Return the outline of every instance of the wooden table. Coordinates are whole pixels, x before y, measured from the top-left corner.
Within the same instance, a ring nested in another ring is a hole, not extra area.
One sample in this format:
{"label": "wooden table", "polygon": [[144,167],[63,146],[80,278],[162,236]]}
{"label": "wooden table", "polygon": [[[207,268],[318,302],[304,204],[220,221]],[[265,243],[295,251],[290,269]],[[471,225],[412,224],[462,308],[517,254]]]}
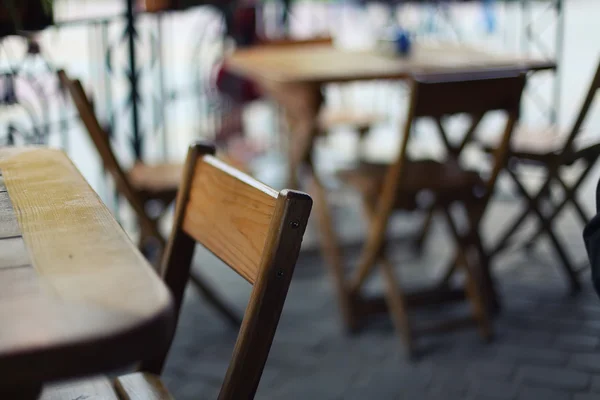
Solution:
{"label": "wooden table", "polygon": [[[409,57],[392,56],[372,51],[345,51],[326,44],[311,44],[289,47],[254,47],[237,51],[225,60],[227,67],[234,72],[254,80],[283,107],[292,134],[289,142],[288,167],[289,185],[293,188],[298,187],[297,174],[300,165],[307,172],[310,188],[322,233],[321,243],[327,263],[333,271],[337,293],[346,293],[347,282],[337,278],[345,274],[323,187],[314,171],[312,146],[319,132],[318,116],[323,102],[322,89],[324,84],[363,80],[406,79],[416,75],[455,73],[469,74],[473,72],[522,73],[556,68],[556,64],[552,61],[507,54],[491,53],[463,45],[449,44],[415,44]],[[342,295],[339,300],[343,309],[349,309],[349,300]]]}
{"label": "wooden table", "polygon": [[297,166],[309,160],[314,139],[318,133],[318,115],[323,101],[321,88],[324,84],[363,80],[406,79],[416,75],[456,72],[465,73],[487,71],[536,71],[555,68],[556,64],[552,61],[507,54],[495,54],[464,45],[448,44],[416,44],[408,58],[383,54],[376,51],[348,51],[339,49],[327,44],[311,44],[286,47],[270,46],[257,46],[235,52],[225,60],[227,67],[236,73],[254,80],[283,107],[292,133],[289,158],[289,184],[293,187],[297,187]]}
{"label": "wooden table", "polygon": [[79,375],[97,373],[128,365],[159,353],[168,342],[174,331],[174,317],[171,297],[167,289],[98,197],[63,152],[55,150],[30,148],[2,148],[0,152],[0,345],[0,398],[36,398],[43,383]]}

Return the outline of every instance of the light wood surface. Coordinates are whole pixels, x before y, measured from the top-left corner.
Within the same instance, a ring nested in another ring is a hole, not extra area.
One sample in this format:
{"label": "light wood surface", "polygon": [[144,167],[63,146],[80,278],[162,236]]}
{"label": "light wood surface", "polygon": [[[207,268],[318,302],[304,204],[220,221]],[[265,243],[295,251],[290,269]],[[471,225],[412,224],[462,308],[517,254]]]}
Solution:
{"label": "light wood surface", "polygon": [[471,47],[447,43],[431,44],[422,44],[416,43],[411,54],[407,57],[388,55],[375,51],[351,51],[339,49],[327,44],[312,44],[288,47],[257,46],[237,51],[226,59],[227,67],[240,74],[262,81],[271,81],[279,83],[325,83],[372,79],[404,79],[413,74],[509,69],[519,72],[555,68],[555,63],[551,61],[506,54],[495,54]]}
{"label": "light wood surface", "polygon": [[[190,192],[185,221],[183,227],[188,234],[224,261],[249,282],[253,284],[256,280],[266,239],[274,212],[278,193],[265,185],[248,181],[247,177],[216,158],[212,156],[205,156],[196,166]],[[208,186],[212,190],[205,190]]]}
{"label": "light wood surface", "polygon": [[[0,270],[0,372],[5,382],[15,385],[54,380],[77,374],[93,373],[120,366],[148,357],[165,345],[173,329],[172,299],[167,289],[65,154],[57,150],[29,148],[25,149],[0,149],[0,169],[7,191],[0,201],[1,224],[11,227],[2,231],[0,243],[2,266]],[[18,221],[16,232],[13,221]]]}
{"label": "light wood surface", "polygon": [[69,381],[51,384],[46,386],[41,393],[39,400],[121,400],[115,391],[112,383],[109,378],[102,376],[80,380]]}
{"label": "light wood surface", "polygon": [[119,377],[115,381],[115,387],[121,400],[172,400],[174,399],[169,393],[167,389],[161,381],[159,377],[155,375],[147,373],[135,373]]}

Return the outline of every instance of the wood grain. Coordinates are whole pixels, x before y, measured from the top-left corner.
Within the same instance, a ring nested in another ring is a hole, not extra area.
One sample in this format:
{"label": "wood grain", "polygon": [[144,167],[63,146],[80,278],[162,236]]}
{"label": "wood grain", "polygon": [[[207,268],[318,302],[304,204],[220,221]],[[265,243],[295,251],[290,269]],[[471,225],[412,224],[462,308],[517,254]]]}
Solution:
{"label": "wood grain", "polygon": [[0,149],[0,166],[32,267],[0,268],[0,318],[3,322],[0,332],[0,373],[11,383],[41,382],[77,374],[91,373],[128,364],[158,351],[156,347],[167,339],[173,330],[172,321],[171,298],[166,288],[95,193],[64,154],[60,151],[48,149],[29,149],[17,151]]}
{"label": "wood grain", "polygon": [[251,183],[246,176],[212,156],[204,156],[196,166],[194,177],[190,191],[183,228],[190,236],[199,242],[225,262],[239,274],[251,283],[256,281],[263,250],[276,203],[277,192],[270,188],[255,181]]}
{"label": "wood grain", "polygon": [[339,49],[327,44],[320,44],[297,46],[257,46],[236,51],[225,60],[227,67],[240,74],[254,78],[260,81],[272,81],[280,83],[326,83],[373,79],[404,79],[413,74],[427,74],[506,69],[521,72],[555,68],[555,63],[551,61],[507,54],[493,54],[476,48],[448,43],[432,44],[420,44],[416,43],[409,57],[390,56],[374,51],[350,51]]}
{"label": "wood grain", "polygon": [[115,386],[121,400],[172,400],[174,399],[169,393],[167,389],[157,376],[149,373],[136,373],[119,377],[115,381]]}

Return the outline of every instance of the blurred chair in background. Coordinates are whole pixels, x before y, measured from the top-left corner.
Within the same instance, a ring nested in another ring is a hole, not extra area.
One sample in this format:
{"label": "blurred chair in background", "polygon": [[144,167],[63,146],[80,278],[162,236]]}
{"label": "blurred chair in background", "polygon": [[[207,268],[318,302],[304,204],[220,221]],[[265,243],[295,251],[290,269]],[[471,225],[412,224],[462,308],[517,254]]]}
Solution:
{"label": "blurred chair in background", "polygon": [[[112,149],[109,137],[101,127],[95,116],[92,106],[86,95],[81,83],[77,80],[70,80],[64,71],[58,71],[61,84],[67,89],[79,113],[81,119],[102,160],[104,167],[114,180],[117,192],[125,198],[132,208],[138,221],[139,231],[139,238],[138,245],[143,254],[155,265],[159,263],[165,247],[165,240],[158,228],[158,222],[164,215],[175,198],[177,193],[183,170],[183,165],[165,164],[148,165],[138,162],[129,172],[122,168]],[[219,297],[206,281],[198,273],[193,271],[189,276],[196,287],[211,305],[217,310],[234,326],[239,326],[240,319]]]}
{"label": "blurred chair in background", "polygon": [[[530,215],[536,217],[540,224],[532,237],[518,241],[530,247],[540,236],[545,235],[549,238],[560,260],[573,292],[579,291],[581,286],[577,275],[578,271],[571,261],[569,256],[553,229],[553,224],[567,204],[572,206],[584,226],[588,223],[591,218],[577,198],[577,192],[600,156],[600,140],[596,137],[585,137],[582,127],[600,85],[600,63],[599,63],[581,108],[570,131],[562,133],[557,127],[535,128],[521,126],[517,128],[510,147],[508,172],[517,187],[518,191],[526,200],[526,207],[503,234],[491,254],[495,254],[510,246],[510,239],[513,238]],[[517,170],[521,165],[531,165],[543,170],[544,178],[542,186],[532,195]],[[571,182],[565,181],[565,172],[578,162],[583,163],[583,167],[576,178]],[[562,201],[554,199],[551,192],[556,187],[564,193]]]}
{"label": "blurred chair in background", "polygon": [[[413,338],[417,332],[445,329],[467,323],[477,322],[482,337],[488,339],[492,334],[488,311],[496,301],[496,295],[480,236],[480,224],[492,194],[497,177],[506,162],[510,137],[518,117],[521,94],[525,81],[524,76],[511,73],[507,76],[488,72],[476,74],[450,74],[413,80],[410,102],[398,157],[392,165],[362,163],[356,169],[340,172],[340,178],[360,191],[369,228],[368,236],[353,277],[348,282],[342,271],[332,268],[337,280],[344,282],[340,295],[343,316],[349,327],[355,329],[360,318],[372,312],[388,310],[409,352],[414,350]],[[399,285],[391,263],[386,254],[386,229],[393,210],[426,210],[432,208],[446,217],[451,232],[455,255],[440,285],[430,290],[416,293],[406,293]],[[462,169],[459,160],[461,151],[472,141],[476,127],[486,113],[498,110],[503,111],[508,115],[501,142],[494,152],[493,170],[487,179],[475,172]],[[434,118],[448,149],[448,156],[444,162],[425,160],[414,161],[407,158],[407,151],[411,130],[415,120],[423,117]],[[419,329],[412,326],[407,312],[413,306],[435,304],[459,299],[464,291],[473,309],[471,317]],[[443,126],[443,118],[459,114],[471,115],[472,123],[458,147],[450,143]],[[361,291],[368,277],[377,267],[381,268],[385,286],[385,303],[378,299],[371,300],[363,297]],[[466,277],[466,287],[458,291],[450,288],[449,280],[460,267]],[[452,215],[452,207],[461,204],[467,218],[465,227]],[[423,192],[430,192],[432,199],[427,205],[418,200]],[[324,205],[319,205],[319,213],[323,212]],[[327,251],[339,251],[328,247]],[[326,234],[332,230],[324,229]]]}

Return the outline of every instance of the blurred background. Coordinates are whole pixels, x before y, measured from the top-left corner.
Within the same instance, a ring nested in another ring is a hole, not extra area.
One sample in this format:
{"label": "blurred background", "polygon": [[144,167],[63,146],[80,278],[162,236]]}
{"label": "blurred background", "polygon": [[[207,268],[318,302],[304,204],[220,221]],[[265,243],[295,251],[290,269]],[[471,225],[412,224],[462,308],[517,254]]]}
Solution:
{"label": "blurred background", "polygon": [[[131,236],[137,237],[135,218],[109,178],[69,99],[61,93],[56,76],[58,68],[81,80],[123,166],[132,166],[136,160],[182,162],[190,142],[199,139],[217,140],[223,152],[257,178],[280,190],[286,185],[286,127],[277,104],[267,98],[253,99],[241,107],[219,89],[218,78],[223,57],[232,50],[220,7],[181,2],[175,11],[162,11],[162,1],[92,0],[55,0],[51,2],[53,18],[25,30],[37,32],[12,36],[9,28],[0,38],[0,144],[42,144],[64,149]],[[600,306],[584,271],[584,290],[577,297],[569,297],[552,251],[543,241],[532,251],[510,251],[494,265],[506,305],[496,323],[496,341],[485,345],[472,329],[424,339],[424,353],[416,362],[405,359],[400,341],[386,315],[355,336],[343,331],[332,285],[318,249],[318,227],[311,222],[271,355],[257,397],[267,399],[344,399],[348,398],[405,399],[495,398],[500,399],[591,399],[600,394]],[[264,38],[278,38],[284,30],[294,39],[331,36],[335,45],[352,51],[371,47],[382,30],[393,21],[421,41],[459,43],[484,48],[488,51],[527,54],[556,61],[557,69],[537,73],[529,79],[522,106],[522,120],[531,124],[552,124],[569,129],[590,83],[600,55],[599,0],[431,1],[367,2],[315,0],[290,1],[286,28],[283,24],[284,5],[274,0],[255,3],[252,28]],[[164,379],[177,399],[210,398],[218,390],[236,334],[191,291],[188,298]],[[395,154],[407,99],[407,85],[394,81],[371,81],[328,85],[324,92],[327,107],[379,115],[378,121],[369,127],[363,151],[372,160],[391,160]],[[346,259],[356,259],[366,229],[357,211],[358,199],[338,183],[333,172],[356,159],[358,140],[356,130],[341,123],[316,143],[317,169],[328,187]],[[394,258],[401,261],[403,277],[415,283],[439,272],[431,269],[432,262],[450,254],[443,232],[435,223],[428,250],[418,258],[402,245],[394,246]],[[242,309],[249,291],[235,274],[211,266],[219,262],[200,250],[197,262],[231,302]],[[523,205],[509,180],[501,180],[483,231],[489,236]],[[585,260],[580,226],[570,212],[564,212],[555,227],[574,259]],[[424,121],[415,128],[420,150],[434,154],[440,146],[431,127]],[[392,222],[391,233],[398,238],[421,222],[422,216],[402,216]],[[594,189],[599,175],[595,169],[579,194],[589,213],[594,211]],[[597,140],[600,112],[592,106],[586,123]],[[539,183],[541,174],[524,166],[526,182]],[[234,130],[243,131],[244,144],[224,128],[233,120]],[[47,0],[28,0],[28,7],[45,7]],[[497,131],[497,120],[486,120],[487,132]],[[369,286],[376,291],[382,284],[375,278]],[[168,232],[170,221],[166,218],[163,229]]]}

